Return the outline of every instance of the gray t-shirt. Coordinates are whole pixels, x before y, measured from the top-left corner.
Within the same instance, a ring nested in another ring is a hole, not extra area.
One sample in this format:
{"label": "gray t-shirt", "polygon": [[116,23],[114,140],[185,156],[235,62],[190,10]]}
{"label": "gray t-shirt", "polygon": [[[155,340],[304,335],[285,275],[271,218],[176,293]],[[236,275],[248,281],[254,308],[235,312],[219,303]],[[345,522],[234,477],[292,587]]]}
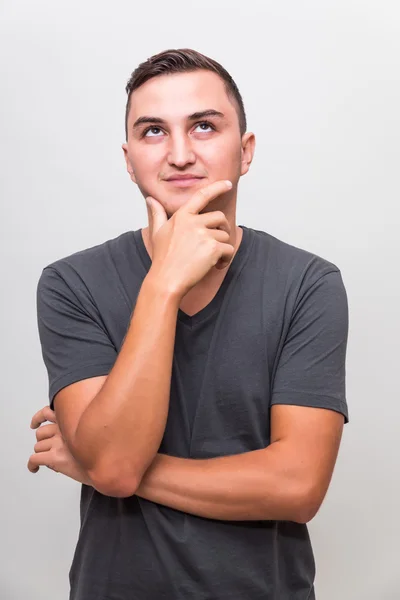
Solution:
{"label": "gray t-shirt", "polygon": [[[276,403],[326,408],[340,412],[348,423],[348,413],[345,395],[345,363],[348,327],[347,296],[338,267],[321,257],[288,244],[266,233],[243,226],[243,239],[219,291],[209,305],[193,316],[178,311],[168,419],[159,452],[175,456],[201,459],[253,451],[270,445],[270,406]],[[237,521],[209,519],[189,514],[137,497],[116,498],[103,495],[89,486],[81,485],[81,528],[69,575],[71,587],[70,600],[283,600],[314,600],[315,567],[307,525],[288,521]],[[82,379],[109,374],[125,337],[140,287],[152,263],[138,229],[56,261],[44,268],[38,283],[37,296],[38,323],[42,351],[49,378],[49,401],[52,408],[55,394],[64,387]]]}

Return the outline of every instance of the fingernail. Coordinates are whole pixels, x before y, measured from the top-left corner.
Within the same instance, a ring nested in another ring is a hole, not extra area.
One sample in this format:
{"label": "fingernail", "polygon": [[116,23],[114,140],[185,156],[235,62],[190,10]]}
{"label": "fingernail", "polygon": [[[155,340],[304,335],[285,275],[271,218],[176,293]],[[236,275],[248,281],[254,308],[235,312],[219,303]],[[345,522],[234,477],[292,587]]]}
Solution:
{"label": "fingernail", "polygon": [[228,180],[226,180],[226,183],[229,188],[233,187],[232,186],[232,182]]}
{"label": "fingernail", "polygon": [[152,206],[152,203],[150,197],[147,197],[146,200],[147,205],[150,207]]}

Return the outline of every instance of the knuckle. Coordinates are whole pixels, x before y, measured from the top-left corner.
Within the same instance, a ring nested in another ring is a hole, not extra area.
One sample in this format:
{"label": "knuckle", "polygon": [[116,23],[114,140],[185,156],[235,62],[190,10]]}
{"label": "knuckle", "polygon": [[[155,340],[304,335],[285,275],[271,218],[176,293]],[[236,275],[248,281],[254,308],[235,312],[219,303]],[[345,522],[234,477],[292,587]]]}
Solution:
{"label": "knuckle", "polygon": [[217,252],[219,244],[217,240],[213,239],[211,239],[210,242],[210,247],[212,252],[215,253]]}
{"label": "knuckle", "polygon": [[198,227],[197,230],[198,235],[202,237],[204,239],[208,239],[208,228],[206,227]]}

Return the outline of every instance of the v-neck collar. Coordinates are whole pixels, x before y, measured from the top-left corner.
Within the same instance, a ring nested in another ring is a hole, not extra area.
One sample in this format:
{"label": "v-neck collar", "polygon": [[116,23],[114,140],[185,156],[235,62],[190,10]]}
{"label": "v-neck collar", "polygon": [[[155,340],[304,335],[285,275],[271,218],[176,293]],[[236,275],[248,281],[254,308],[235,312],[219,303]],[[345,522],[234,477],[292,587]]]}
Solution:
{"label": "v-neck collar", "polygon": [[[240,244],[224,278],[214,298],[201,310],[191,316],[186,313],[179,308],[178,311],[178,317],[179,321],[189,326],[194,326],[212,314],[216,310],[224,296],[226,290],[239,268],[241,263],[249,248],[249,229],[243,225],[239,225],[243,231],[242,238]],[[152,264],[151,258],[144,243],[141,228],[133,232],[135,241],[142,262],[147,274]]]}

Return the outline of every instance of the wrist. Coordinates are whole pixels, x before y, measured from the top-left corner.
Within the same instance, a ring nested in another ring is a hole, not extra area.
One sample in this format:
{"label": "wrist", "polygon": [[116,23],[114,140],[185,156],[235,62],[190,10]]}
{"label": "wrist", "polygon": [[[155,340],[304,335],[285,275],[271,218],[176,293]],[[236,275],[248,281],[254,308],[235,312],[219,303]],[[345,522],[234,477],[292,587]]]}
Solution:
{"label": "wrist", "polygon": [[159,298],[176,305],[177,310],[178,309],[183,295],[176,285],[171,280],[171,279],[165,276],[158,270],[152,266],[144,279],[143,286],[148,289],[153,296],[158,296]]}

